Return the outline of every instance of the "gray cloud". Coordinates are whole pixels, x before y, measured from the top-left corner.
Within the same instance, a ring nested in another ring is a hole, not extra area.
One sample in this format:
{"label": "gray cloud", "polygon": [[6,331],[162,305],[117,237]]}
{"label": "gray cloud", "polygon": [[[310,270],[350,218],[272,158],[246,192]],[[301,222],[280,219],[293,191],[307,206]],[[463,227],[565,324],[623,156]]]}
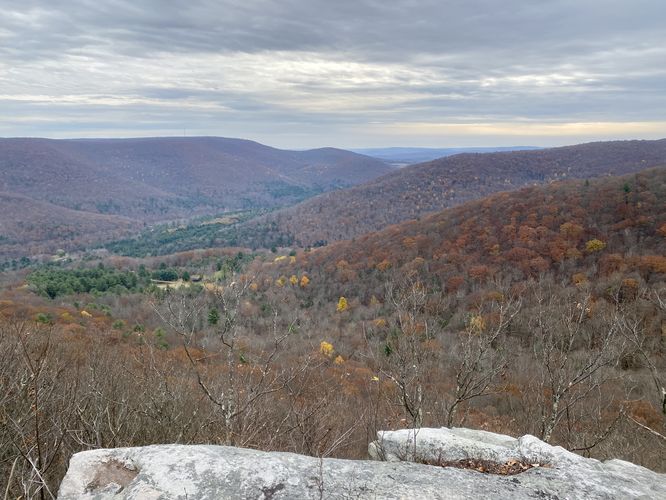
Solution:
{"label": "gray cloud", "polygon": [[173,0],[109,0],[0,1],[0,135],[111,136],[180,134],[184,128],[190,133],[243,136],[290,148],[322,145],[359,146],[406,144],[444,146],[471,143],[484,145],[522,143],[525,133],[534,144],[554,144],[609,137],[623,136],[666,137],[666,4],[661,0],[463,0],[444,1],[312,0],[193,0],[186,3]]}

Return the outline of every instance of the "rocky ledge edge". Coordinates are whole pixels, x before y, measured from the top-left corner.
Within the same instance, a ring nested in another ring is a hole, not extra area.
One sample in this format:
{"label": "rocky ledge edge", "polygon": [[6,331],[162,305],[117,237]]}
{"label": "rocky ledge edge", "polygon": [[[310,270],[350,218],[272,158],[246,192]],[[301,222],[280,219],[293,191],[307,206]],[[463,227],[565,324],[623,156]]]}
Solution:
{"label": "rocky ledge edge", "polygon": [[[423,428],[378,432],[377,439],[369,445],[370,460],[321,459],[297,454],[208,445],[159,445],[131,448],[103,449],[81,452],[74,455],[59,490],[59,499],[329,499],[357,498],[366,499],[467,499],[471,498],[552,499],[666,499],[666,476],[622,460],[600,461],[579,456],[562,448],[549,445],[532,436],[527,435],[517,439],[510,436],[461,428]],[[481,473],[475,470],[427,465],[423,463],[446,463],[465,460],[484,461],[500,464],[517,462],[530,464],[530,469],[512,476]]]}

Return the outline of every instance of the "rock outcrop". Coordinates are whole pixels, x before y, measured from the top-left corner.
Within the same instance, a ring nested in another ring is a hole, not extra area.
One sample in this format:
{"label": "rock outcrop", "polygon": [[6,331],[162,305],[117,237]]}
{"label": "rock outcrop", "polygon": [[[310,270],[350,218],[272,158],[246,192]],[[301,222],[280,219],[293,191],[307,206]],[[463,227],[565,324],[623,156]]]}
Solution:
{"label": "rock outcrop", "polygon": [[517,439],[510,436],[483,431],[460,428],[423,428],[378,432],[377,441],[370,443],[368,452],[372,459],[392,462],[453,463],[467,460],[484,461],[500,464],[519,462],[527,464],[530,469],[509,479],[525,488],[530,488],[548,498],[642,498],[666,498],[666,476],[628,462],[616,459],[603,462],[578,455],[558,446],[552,446],[528,434]]}
{"label": "rock outcrop", "polygon": [[[374,461],[364,460],[321,459],[289,453],[259,451],[232,447],[201,445],[159,445],[136,448],[105,449],[82,452],[73,456],[67,474],[60,487],[59,499],[247,499],[317,499],[321,498],[418,499],[466,499],[470,498],[557,499],[666,498],[666,476],[621,460],[602,462],[581,457],[558,447],[552,447],[531,436],[518,438],[464,429],[421,429],[379,432],[377,441],[371,443],[369,451]],[[539,465],[516,475],[508,476],[489,474],[459,468],[424,465],[412,461],[444,462],[478,458],[492,462],[525,461]]]}

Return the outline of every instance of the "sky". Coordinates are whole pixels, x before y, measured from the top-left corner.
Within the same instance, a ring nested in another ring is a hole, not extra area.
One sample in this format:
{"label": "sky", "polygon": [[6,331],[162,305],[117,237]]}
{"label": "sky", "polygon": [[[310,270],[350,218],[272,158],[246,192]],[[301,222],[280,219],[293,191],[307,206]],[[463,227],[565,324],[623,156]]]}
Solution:
{"label": "sky", "polygon": [[595,140],[666,137],[666,0],[131,0],[0,0],[0,137],[35,136],[56,138],[209,135],[252,139],[276,147],[299,149],[326,146],[351,148],[402,146],[445,147],[573,144]]}

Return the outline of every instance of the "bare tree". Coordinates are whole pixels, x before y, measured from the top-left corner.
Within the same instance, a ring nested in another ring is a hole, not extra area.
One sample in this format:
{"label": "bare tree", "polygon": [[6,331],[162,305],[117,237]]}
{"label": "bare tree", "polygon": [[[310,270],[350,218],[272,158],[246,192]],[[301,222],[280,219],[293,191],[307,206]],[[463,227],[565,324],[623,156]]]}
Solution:
{"label": "bare tree", "polygon": [[542,281],[532,287],[535,305],[528,313],[527,320],[537,372],[534,383],[541,404],[540,428],[539,437],[548,443],[552,439],[553,433],[563,419],[570,417],[574,408],[586,400],[594,391],[599,391],[610,375],[604,369],[616,365],[623,344],[617,317],[593,311],[594,306],[591,295],[584,290],[564,296],[554,293],[548,282]]}
{"label": "bare tree", "polygon": [[[666,383],[665,381],[666,377],[658,371],[656,364],[646,357],[646,361],[651,372],[655,385],[661,398],[662,412],[666,416]],[[666,314],[666,292],[663,290],[654,290],[654,301],[658,306],[662,313],[662,314]],[[663,338],[663,331],[662,336]]]}
{"label": "bare tree", "polygon": [[[666,387],[665,378],[659,369],[654,353],[659,347],[654,345],[655,339],[646,335],[648,318],[645,314],[641,314],[635,306],[631,307],[626,306],[618,301],[618,308],[617,319],[621,333],[628,343],[631,355],[636,356],[641,360],[648,372],[654,389],[654,398],[661,409],[662,414],[666,415]],[[638,296],[645,299],[663,313],[666,313],[666,301],[661,290],[651,290],[645,289]],[[661,440],[666,441],[666,433],[658,431],[633,417],[630,413],[623,409],[622,413],[628,421]]]}
{"label": "bare tree", "polygon": [[455,392],[449,400],[445,400],[446,426],[452,426],[461,405],[472,400],[493,393],[492,384],[507,365],[507,354],[504,348],[504,336],[509,326],[520,310],[522,303],[521,299],[509,297],[500,294],[497,298],[486,303],[468,318],[466,328],[459,336],[459,361],[456,367],[456,385]]}
{"label": "bare tree", "polygon": [[63,457],[61,452],[73,414],[71,399],[62,397],[63,389],[74,399],[78,391],[76,383],[61,377],[66,368],[65,362],[58,359],[52,340],[52,326],[39,326],[18,319],[4,324],[7,331],[2,332],[3,352],[12,352],[16,357],[12,364],[14,369],[7,379],[7,389],[2,398],[0,416],[4,421],[4,434],[0,439],[3,446],[8,445],[15,451],[14,469],[18,468],[17,477],[21,480],[23,495],[27,498],[55,498],[50,481],[50,471],[60,464]]}
{"label": "bare tree", "polygon": [[424,414],[424,400],[426,396],[424,392],[425,376],[437,353],[426,343],[434,336],[433,319],[427,315],[425,309],[430,294],[421,281],[408,279],[399,285],[389,282],[386,286],[386,300],[394,309],[397,325],[384,346],[384,356],[380,357],[381,374],[393,382],[397,391],[399,403],[411,421],[412,428],[422,427]]}
{"label": "bare tree", "polygon": [[[218,286],[214,290],[192,295],[190,292],[168,291],[160,301],[154,303],[155,310],[164,323],[181,338],[182,346],[198,384],[208,400],[216,406],[222,418],[223,443],[229,445],[247,444],[257,435],[272,425],[269,413],[263,405],[264,399],[269,395],[280,391],[308,365],[307,359],[298,369],[292,370],[278,367],[278,359],[293,331],[293,325],[287,325],[283,330],[276,311],[273,316],[273,325],[270,338],[265,340],[263,347],[251,346],[241,323],[241,304],[250,283],[246,280],[242,282],[232,281],[225,286]],[[207,332],[204,328],[206,317],[212,319],[208,311],[217,311]]]}

